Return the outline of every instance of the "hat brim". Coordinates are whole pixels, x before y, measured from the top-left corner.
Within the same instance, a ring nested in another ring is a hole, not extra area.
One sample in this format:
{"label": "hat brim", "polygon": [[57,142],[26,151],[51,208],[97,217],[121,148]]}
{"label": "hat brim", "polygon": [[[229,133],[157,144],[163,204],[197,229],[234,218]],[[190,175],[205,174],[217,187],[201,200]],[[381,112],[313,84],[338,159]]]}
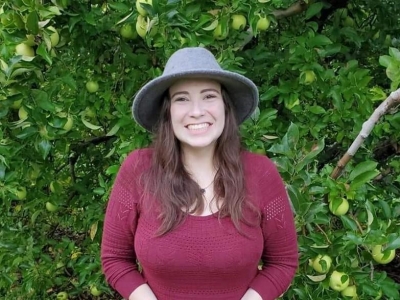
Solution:
{"label": "hat brim", "polygon": [[237,73],[221,70],[194,70],[170,75],[160,76],[150,81],[140,89],[134,98],[132,109],[132,113],[134,118],[139,125],[151,132],[154,130],[159,118],[163,96],[170,86],[180,79],[185,78],[205,78],[215,80],[221,83],[231,98],[238,123],[239,124],[248,118],[254,111],[258,104],[258,90],[255,84],[248,78]]}

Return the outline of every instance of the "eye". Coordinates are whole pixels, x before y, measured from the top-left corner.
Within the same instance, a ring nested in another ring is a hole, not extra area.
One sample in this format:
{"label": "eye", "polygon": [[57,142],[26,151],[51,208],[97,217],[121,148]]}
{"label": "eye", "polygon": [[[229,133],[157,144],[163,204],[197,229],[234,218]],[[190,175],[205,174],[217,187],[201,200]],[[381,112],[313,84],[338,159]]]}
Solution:
{"label": "eye", "polygon": [[216,95],[212,94],[207,94],[205,97],[205,99],[211,99],[216,98]]}
{"label": "eye", "polygon": [[184,97],[179,97],[177,98],[176,99],[175,97],[174,102],[179,102],[188,101],[188,99]]}

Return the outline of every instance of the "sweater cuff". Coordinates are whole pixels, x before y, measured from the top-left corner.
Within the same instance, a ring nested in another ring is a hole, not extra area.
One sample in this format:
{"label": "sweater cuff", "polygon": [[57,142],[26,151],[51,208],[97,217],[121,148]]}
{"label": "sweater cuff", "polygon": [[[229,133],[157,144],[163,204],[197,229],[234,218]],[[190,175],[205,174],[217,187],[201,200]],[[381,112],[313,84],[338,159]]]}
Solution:
{"label": "sweater cuff", "polygon": [[129,299],[129,297],[133,291],[141,285],[146,283],[146,281],[138,271],[133,271],[135,272],[130,272],[121,277],[115,284],[115,290],[117,290],[120,294],[120,295],[126,299]]}
{"label": "sweater cuff", "polygon": [[249,287],[250,288],[254,290],[261,296],[263,300],[274,300],[278,298],[280,296],[278,292],[273,286],[274,285],[270,282],[265,282],[269,280],[264,277],[263,275],[259,274],[258,274],[251,283]]}

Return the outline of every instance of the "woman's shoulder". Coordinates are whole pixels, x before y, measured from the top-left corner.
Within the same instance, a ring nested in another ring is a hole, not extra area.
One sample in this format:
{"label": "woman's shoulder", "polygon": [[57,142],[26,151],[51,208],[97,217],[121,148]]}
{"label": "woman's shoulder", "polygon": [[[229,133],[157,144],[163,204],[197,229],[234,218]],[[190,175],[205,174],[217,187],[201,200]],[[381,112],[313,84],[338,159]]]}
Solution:
{"label": "woman's shoulder", "polygon": [[130,171],[130,172],[134,171],[139,172],[143,171],[149,167],[150,167],[152,159],[153,152],[153,148],[142,148],[134,150],[127,155],[122,164],[121,167],[120,171],[124,172],[125,171]]}
{"label": "woman's shoulder", "polygon": [[242,154],[242,160],[244,168],[246,174],[251,173],[257,175],[258,177],[270,172],[277,172],[277,169],[275,164],[270,158],[265,155],[255,153],[248,151],[243,151]]}

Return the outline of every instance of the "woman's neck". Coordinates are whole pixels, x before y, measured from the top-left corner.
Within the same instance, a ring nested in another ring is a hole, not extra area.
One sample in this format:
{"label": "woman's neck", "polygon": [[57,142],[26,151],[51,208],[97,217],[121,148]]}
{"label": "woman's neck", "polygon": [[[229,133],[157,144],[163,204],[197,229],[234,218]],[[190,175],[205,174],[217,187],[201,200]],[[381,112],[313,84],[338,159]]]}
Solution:
{"label": "woman's neck", "polygon": [[208,183],[214,178],[216,171],[214,163],[214,149],[182,149],[182,156],[183,162],[188,172],[192,175],[194,180],[196,180],[201,187]]}

